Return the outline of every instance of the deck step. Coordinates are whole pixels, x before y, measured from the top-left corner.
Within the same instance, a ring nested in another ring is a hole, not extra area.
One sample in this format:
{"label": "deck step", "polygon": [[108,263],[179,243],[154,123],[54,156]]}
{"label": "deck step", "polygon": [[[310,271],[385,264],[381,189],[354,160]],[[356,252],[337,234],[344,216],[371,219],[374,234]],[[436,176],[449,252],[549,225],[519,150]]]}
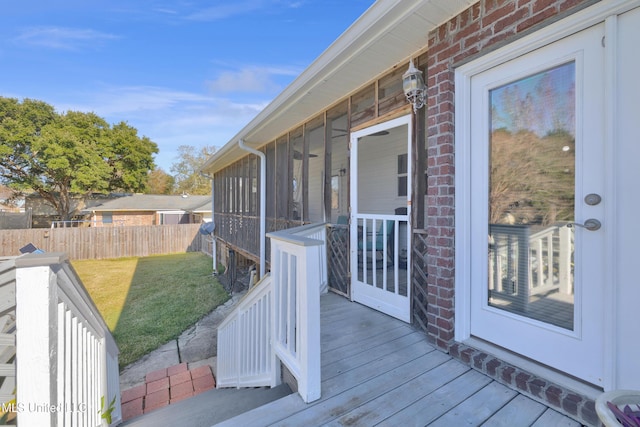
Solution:
{"label": "deck step", "polygon": [[169,425],[197,427],[208,427],[234,417],[247,411],[287,396],[292,393],[290,389],[285,383],[274,388],[263,387],[246,389],[213,389],[184,400],[180,401],[135,418],[126,421],[119,426],[138,427],[153,427],[163,425]]}

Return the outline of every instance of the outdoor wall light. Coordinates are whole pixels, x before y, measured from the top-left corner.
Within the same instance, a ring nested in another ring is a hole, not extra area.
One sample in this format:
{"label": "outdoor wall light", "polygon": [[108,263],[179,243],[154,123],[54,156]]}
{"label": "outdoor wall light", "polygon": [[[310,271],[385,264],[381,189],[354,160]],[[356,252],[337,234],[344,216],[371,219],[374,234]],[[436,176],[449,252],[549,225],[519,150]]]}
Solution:
{"label": "outdoor wall light", "polygon": [[408,101],[413,105],[414,112],[423,107],[426,101],[426,86],[423,77],[423,73],[415,67],[412,59],[411,58],[408,70],[403,75],[403,89]]}

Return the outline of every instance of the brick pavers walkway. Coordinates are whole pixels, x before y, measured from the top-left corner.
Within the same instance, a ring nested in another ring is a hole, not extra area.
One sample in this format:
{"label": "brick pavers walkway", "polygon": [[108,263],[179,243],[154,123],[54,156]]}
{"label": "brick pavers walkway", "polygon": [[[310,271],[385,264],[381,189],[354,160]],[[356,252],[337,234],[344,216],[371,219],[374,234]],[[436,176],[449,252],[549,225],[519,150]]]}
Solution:
{"label": "brick pavers walkway", "polygon": [[143,414],[195,395],[215,387],[215,379],[209,365],[205,365],[189,370],[186,362],[167,368],[154,371],[147,374],[145,380],[145,384],[123,391],[121,397],[123,421]]}

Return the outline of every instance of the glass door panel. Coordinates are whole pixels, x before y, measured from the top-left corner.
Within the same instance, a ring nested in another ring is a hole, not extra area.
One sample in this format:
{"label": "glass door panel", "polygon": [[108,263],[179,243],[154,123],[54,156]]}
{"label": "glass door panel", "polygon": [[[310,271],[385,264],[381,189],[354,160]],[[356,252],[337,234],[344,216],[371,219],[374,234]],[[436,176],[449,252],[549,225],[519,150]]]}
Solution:
{"label": "glass door panel", "polygon": [[490,306],[570,330],[574,328],[574,234],[571,226],[574,222],[576,161],[575,132],[575,62],[569,62],[489,90],[490,116],[490,133],[489,226],[488,302]]}

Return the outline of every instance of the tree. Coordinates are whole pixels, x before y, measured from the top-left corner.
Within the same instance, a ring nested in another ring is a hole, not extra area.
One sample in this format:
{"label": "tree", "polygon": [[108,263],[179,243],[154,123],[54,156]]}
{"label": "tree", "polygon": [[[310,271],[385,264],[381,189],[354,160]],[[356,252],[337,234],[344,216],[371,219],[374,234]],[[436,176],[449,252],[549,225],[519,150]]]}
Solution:
{"label": "tree", "polygon": [[215,153],[215,147],[211,146],[205,146],[201,147],[199,152],[195,147],[188,145],[182,145],[178,147],[178,155],[177,162],[172,164],[170,169],[174,174],[176,183],[175,190],[178,193],[185,193],[193,195],[206,195],[211,193],[210,183],[208,179],[199,174],[199,170],[204,164],[209,157]]}
{"label": "tree", "polygon": [[148,179],[148,187],[147,192],[150,194],[172,194],[175,183],[174,177],[165,172],[162,168],[158,168],[149,172]]}
{"label": "tree", "polygon": [[146,189],[148,173],[154,167],[153,154],[158,152],[157,145],[146,137],[138,137],[136,129],[124,122],[111,126],[96,114],[71,111],[61,114],[57,113],[53,107],[41,101],[26,99],[21,103],[16,99],[0,97],[0,180],[15,189],[35,191],[56,210],[62,220],[69,220],[73,215],[72,196],[115,191],[125,191],[140,192]]}

